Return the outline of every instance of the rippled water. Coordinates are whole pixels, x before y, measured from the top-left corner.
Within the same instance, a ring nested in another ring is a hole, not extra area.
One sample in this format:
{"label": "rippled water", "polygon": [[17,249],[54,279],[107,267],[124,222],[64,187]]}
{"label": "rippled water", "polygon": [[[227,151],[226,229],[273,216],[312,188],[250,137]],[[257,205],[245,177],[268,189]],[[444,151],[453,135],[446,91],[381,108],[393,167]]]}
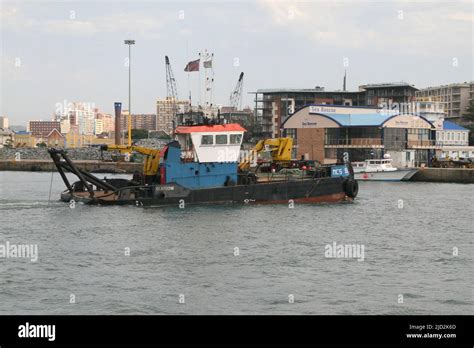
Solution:
{"label": "rippled water", "polygon": [[[39,260],[0,258],[0,314],[320,314],[473,314],[473,210],[474,185],[422,183],[360,183],[359,196],[353,204],[297,205],[291,210],[286,205],[189,207],[183,210],[177,208],[97,207],[78,205],[74,209],[56,200],[64,186],[58,174],[53,175],[52,201],[48,203],[51,173],[0,172],[0,209],[1,223],[0,244],[38,244]],[[341,244],[362,244],[365,248],[365,260],[325,258],[325,246],[334,242]],[[124,248],[130,248],[130,256],[125,256]],[[289,294],[294,295],[294,303],[289,303]],[[398,303],[399,294],[403,294],[403,303]],[[184,295],[184,304],[179,302],[180,294]],[[70,304],[71,293],[77,303]],[[458,249],[458,256],[453,255],[454,246]]]}

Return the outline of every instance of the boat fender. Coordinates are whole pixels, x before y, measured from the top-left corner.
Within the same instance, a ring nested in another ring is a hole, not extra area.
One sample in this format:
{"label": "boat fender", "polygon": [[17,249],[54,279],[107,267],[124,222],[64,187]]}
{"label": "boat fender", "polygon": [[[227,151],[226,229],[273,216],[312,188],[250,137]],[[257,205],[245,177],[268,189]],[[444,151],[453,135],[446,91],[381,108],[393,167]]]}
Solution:
{"label": "boat fender", "polygon": [[225,183],[223,184],[226,186],[235,186],[235,184],[234,180],[233,180],[228,176],[226,179]]}
{"label": "boat fender", "polygon": [[345,182],[344,189],[344,190],[347,196],[351,198],[355,198],[357,196],[358,192],[358,184],[357,180],[349,179]]}

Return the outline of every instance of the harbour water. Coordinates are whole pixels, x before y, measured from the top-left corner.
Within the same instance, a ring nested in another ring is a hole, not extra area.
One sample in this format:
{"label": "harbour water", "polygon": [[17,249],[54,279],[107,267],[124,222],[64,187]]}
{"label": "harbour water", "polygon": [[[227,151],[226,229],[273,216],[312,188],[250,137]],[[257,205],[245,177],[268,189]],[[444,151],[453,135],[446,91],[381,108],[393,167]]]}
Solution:
{"label": "harbour water", "polygon": [[[226,205],[177,208],[97,207],[76,204],[74,208],[56,199],[65,186],[57,173],[0,172],[0,244],[34,244],[38,246],[38,259],[35,263],[25,258],[0,258],[0,314],[473,314],[473,237],[474,185],[427,183],[404,183],[362,182],[355,203],[315,205],[274,205],[248,206]],[[326,246],[334,243],[363,245],[364,261],[353,258],[326,258]],[[48,202],[52,180],[51,198]]]}

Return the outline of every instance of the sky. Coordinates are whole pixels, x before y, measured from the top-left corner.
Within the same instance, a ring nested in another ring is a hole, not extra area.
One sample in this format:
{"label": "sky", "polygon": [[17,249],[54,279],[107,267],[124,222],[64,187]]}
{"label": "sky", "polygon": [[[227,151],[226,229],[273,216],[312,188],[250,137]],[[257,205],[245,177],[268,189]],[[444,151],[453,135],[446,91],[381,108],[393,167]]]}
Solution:
{"label": "sky", "polygon": [[323,85],[326,90],[342,89],[343,71],[347,69],[347,90],[357,90],[360,84],[405,81],[419,88],[473,80],[474,49],[473,36],[474,20],[473,1],[267,1],[106,1],[0,1],[1,67],[0,115],[9,117],[10,125],[25,125],[28,120],[49,120],[59,105],[77,101],[89,103],[106,112],[113,113],[113,102],[122,101],[126,110],[128,103],[128,49],[123,39],[135,39],[131,57],[132,77],[132,113],[156,113],[156,100],[166,98],[166,81],[164,56],[168,55],[175,75],[180,99],[187,99],[191,89],[193,104],[199,103],[199,90],[203,95],[203,73],[185,73],[184,68],[187,62],[198,58],[198,54],[206,49],[214,54],[214,81],[213,103],[227,105],[241,71],[245,73],[243,87],[243,106],[254,104],[250,92],[266,88],[312,88]]}

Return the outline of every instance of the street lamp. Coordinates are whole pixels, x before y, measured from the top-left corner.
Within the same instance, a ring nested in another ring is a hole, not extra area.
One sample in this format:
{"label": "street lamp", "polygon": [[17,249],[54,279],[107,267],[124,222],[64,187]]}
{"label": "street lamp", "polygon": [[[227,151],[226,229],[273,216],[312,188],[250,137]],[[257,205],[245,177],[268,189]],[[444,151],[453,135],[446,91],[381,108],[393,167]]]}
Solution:
{"label": "street lamp", "polygon": [[124,40],[124,43],[129,46],[129,62],[128,60],[129,66],[129,102],[128,109],[129,113],[128,118],[128,146],[131,146],[131,45],[135,45],[135,40]]}

